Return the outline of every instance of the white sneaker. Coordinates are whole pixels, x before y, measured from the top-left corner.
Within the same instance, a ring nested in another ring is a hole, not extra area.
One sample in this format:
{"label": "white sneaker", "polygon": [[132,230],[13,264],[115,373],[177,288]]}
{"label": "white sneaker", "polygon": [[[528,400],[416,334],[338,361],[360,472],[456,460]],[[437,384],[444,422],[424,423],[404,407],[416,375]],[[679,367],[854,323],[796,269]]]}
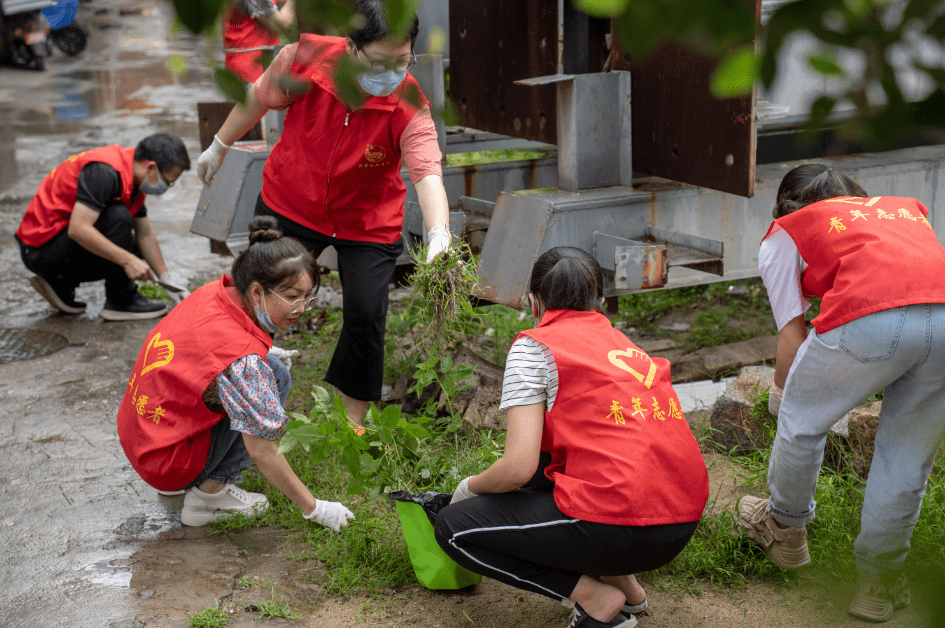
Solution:
{"label": "white sneaker", "polygon": [[268,507],[268,501],[266,497],[259,493],[248,492],[232,484],[226,484],[222,490],[216,493],[207,493],[194,486],[185,496],[181,516],[181,524],[188,526],[203,526],[238,513],[250,516],[264,512]]}
{"label": "white sneaker", "polygon": [[158,494],[165,496],[176,496],[183,495],[187,492],[185,489],[173,490],[169,491],[157,490]]}

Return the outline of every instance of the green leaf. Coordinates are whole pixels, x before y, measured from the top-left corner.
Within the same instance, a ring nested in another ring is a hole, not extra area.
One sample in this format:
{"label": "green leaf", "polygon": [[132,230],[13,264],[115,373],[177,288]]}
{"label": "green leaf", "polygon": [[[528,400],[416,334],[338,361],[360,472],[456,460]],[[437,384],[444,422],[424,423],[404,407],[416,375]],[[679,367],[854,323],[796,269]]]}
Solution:
{"label": "green leaf", "polygon": [[179,78],[185,78],[188,72],[188,64],[186,58],[179,54],[172,54],[167,59],[166,64],[170,72],[175,76]]}
{"label": "green leaf", "polygon": [[363,103],[366,98],[365,94],[361,89],[358,82],[358,76],[365,71],[365,66],[346,55],[340,58],[336,67],[334,80],[339,95],[345,102],[350,110],[358,107]]}
{"label": "green leaf", "polygon": [[395,40],[406,41],[409,36],[409,32],[416,14],[416,0],[384,0],[384,2],[390,27],[390,34]]}
{"label": "green leaf", "polygon": [[284,455],[295,449],[299,444],[299,442],[292,433],[286,432],[280,440],[277,451],[277,454]]}
{"label": "green leaf", "polygon": [[629,0],[577,0],[573,3],[577,9],[594,17],[611,17],[623,13],[627,7]]}
{"label": "green leaf", "polygon": [[825,55],[821,54],[817,54],[808,56],[808,63],[813,69],[821,74],[828,76],[846,76],[846,71],[834,61]]}
{"label": "green leaf", "polygon": [[217,67],[213,69],[213,76],[216,83],[223,93],[232,100],[240,104],[244,104],[246,97],[246,87],[242,80],[237,77],[228,70]]}
{"label": "green leaf", "polygon": [[724,58],[714,72],[711,78],[711,93],[718,98],[731,98],[750,94],[758,74],[759,60],[755,55],[753,46],[744,46]]}
{"label": "green leaf", "polygon": [[856,18],[865,18],[870,12],[872,8],[872,2],[869,0],[843,0],[846,7]]}
{"label": "green leaf", "polygon": [[214,24],[224,4],[224,0],[172,0],[178,17],[185,27],[195,34],[200,34]]}

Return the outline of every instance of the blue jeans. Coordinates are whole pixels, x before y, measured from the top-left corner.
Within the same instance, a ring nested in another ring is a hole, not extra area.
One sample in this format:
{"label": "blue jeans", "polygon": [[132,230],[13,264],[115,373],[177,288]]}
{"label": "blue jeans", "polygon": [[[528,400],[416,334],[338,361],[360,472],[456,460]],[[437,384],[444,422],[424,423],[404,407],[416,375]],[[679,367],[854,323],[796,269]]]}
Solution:
{"label": "blue jeans", "polygon": [[854,546],[858,572],[876,576],[900,568],[908,553],[909,541],[919,513],[934,458],[945,432],[945,304],[921,304],[889,309],[865,316],[822,334],[812,332],[801,346],[789,371],[769,466],[770,512],[779,523],[802,528],[815,517],[815,491],[828,431],[840,418],[878,390],[884,388],[881,416],[861,514],[861,529]]}
{"label": "blue jeans", "polygon": [[[241,432],[231,429],[229,417],[225,417],[211,428],[211,442],[206,465],[197,477],[183,488],[190,488],[198,485],[205,480],[221,483],[239,483],[243,481],[243,472],[251,466],[253,462],[245,447]],[[291,387],[291,377],[289,369],[277,358],[269,353],[267,361],[275,376],[281,405],[285,406]]]}

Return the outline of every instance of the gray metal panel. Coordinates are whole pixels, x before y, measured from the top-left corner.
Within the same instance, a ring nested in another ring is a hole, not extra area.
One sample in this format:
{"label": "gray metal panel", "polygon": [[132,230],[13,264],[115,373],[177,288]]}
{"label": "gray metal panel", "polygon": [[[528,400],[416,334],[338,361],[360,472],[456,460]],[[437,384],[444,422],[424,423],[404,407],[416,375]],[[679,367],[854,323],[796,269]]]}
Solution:
{"label": "gray metal panel", "polygon": [[12,15],[28,11],[37,10],[57,5],[55,0],[0,0],[0,6],[5,15]]}
{"label": "gray metal panel", "polygon": [[630,97],[631,84],[629,72],[609,72],[575,76],[571,81],[564,80],[557,82],[559,186],[570,191],[619,185],[632,186],[631,116]]}
{"label": "gray metal panel", "polygon": [[424,0],[417,5],[417,15],[419,20],[420,32],[416,42],[416,50],[418,54],[444,54],[444,61],[448,67],[449,57],[449,0]]}
{"label": "gray metal panel", "polygon": [[614,272],[614,285],[616,290],[624,290],[659,287],[665,284],[668,271],[665,246],[653,245],[599,233],[595,233],[594,256],[604,269]]}
{"label": "gray metal panel", "polygon": [[489,231],[480,256],[479,274],[482,278],[480,295],[487,300],[515,307],[523,307],[528,292],[527,285],[533,263],[542,252],[551,211],[551,206],[542,199],[527,195],[503,193],[498,198]]}
{"label": "gray metal panel", "polygon": [[264,142],[248,142],[243,144],[238,143],[229,151],[211,186],[202,190],[190,231],[220,241],[226,241],[248,236],[248,224],[254,213],[255,204],[262,185],[262,170],[270,151]]}

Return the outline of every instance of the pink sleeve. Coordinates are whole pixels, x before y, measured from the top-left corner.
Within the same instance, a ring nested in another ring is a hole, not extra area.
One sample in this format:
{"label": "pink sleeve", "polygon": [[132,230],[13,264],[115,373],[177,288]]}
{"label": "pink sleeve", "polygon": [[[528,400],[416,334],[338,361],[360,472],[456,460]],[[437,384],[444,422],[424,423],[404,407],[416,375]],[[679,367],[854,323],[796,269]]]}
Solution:
{"label": "pink sleeve", "polygon": [[403,161],[407,168],[411,181],[415,184],[424,177],[433,174],[442,177],[441,157],[436,130],[429,108],[425,107],[417,111],[408,124],[401,138],[400,145]]}
{"label": "pink sleeve", "polygon": [[286,109],[295,99],[299,94],[294,92],[290,92],[280,85],[281,79],[291,76],[291,70],[295,60],[298,43],[294,43],[283,48],[266,70],[254,84],[255,93],[258,101],[268,109],[278,111]]}

